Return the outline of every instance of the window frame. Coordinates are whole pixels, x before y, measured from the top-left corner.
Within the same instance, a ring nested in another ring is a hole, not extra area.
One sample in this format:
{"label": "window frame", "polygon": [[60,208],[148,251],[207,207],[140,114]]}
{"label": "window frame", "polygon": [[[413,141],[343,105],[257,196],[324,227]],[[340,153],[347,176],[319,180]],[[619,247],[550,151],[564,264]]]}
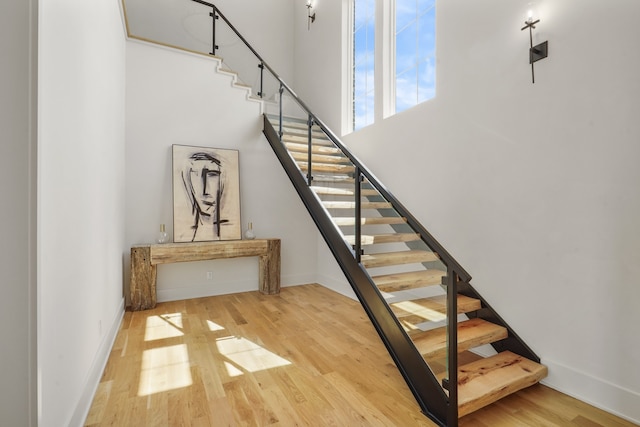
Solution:
{"label": "window frame", "polygon": [[[396,0],[375,0],[374,81],[374,121],[364,127],[374,124],[398,113],[396,109],[396,12]],[[356,0],[344,1],[343,35],[345,33],[343,48],[344,63],[348,68],[347,72],[343,74],[343,91],[344,97],[343,134],[355,132],[355,94],[354,89],[355,58],[354,9]],[[435,79],[433,97],[421,101],[402,111],[406,111],[416,106],[435,98]],[[434,66],[436,63],[437,55],[436,46],[434,44]],[[437,0],[434,0],[433,7],[437,16]],[[434,39],[436,35],[435,21],[434,23]]]}

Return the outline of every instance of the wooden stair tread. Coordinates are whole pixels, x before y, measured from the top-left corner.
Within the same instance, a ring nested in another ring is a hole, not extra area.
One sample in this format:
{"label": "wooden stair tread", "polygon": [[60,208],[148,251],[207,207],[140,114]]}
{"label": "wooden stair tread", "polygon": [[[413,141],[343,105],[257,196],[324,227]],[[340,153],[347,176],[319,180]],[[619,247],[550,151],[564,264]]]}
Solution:
{"label": "wooden stair tread", "polygon": [[[317,162],[321,163],[334,164],[351,164],[350,160],[343,156],[339,156],[323,154],[312,154],[312,162],[316,163]],[[291,152],[292,157],[297,161],[304,161],[308,160],[308,153],[295,152]]]}
{"label": "wooden stair tread", "polygon": [[[416,299],[414,300],[401,301],[389,304],[396,317],[403,323],[407,323],[413,325],[428,321],[439,321],[444,320],[447,310],[447,306],[446,295],[439,295],[433,297]],[[481,301],[477,299],[458,294],[457,297],[457,313],[466,313],[477,310],[481,308]]]}
{"label": "wooden stair tread", "polygon": [[[335,175],[324,173],[322,174],[314,174],[314,185],[322,184],[325,185],[338,185],[342,186],[349,185],[352,189],[355,181],[352,175],[350,176],[345,176],[342,174]],[[363,184],[368,184],[368,180],[364,179]]]}
{"label": "wooden stair tread", "polygon": [[[354,172],[354,165],[335,164],[317,163],[313,163],[312,168],[313,172],[329,172],[344,173],[346,174]],[[300,169],[304,171],[308,170],[308,163],[299,161],[297,163]]]}
{"label": "wooden stair tread", "polygon": [[[355,201],[323,201],[322,203],[325,208],[330,209],[355,209],[356,205]],[[361,202],[361,209],[388,209],[393,208],[390,202]]]}
{"label": "wooden stair tread", "polygon": [[[342,154],[342,151],[338,148],[334,146],[320,145],[316,145],[312,144],[312,154]],[[290,142],[285,142],[285,145],[289,151],[294,152],[302,152],[307,153],[308,149],[308,143]]]}
{"label": "wooden stair tread", "polygon": [[[282,121],[283,127],[289,127],[299,129],[308,129],[308,123],[306,118],[300,118],[288,117],[284,116]],[[271,123],[275,127],[279,126],[279,116],[270,114],[267,114],[268,118]],[[313,129],[320,130],[319,126],[317,124],[313,124]]]}
{"label": "wooden stair tread", "polygon": [[314,174],[313,182],[316,183],[339,184],[354,184],[355,180],[352,176],[334,175]]}
{"label": "wooden stair tread", "polygon": [[[308,125],[305,119],[292,118],[288,119],[283,117],[283,142],[287,135],[287,134],[295,138],[303,137],[306,144],[308,135]],[[317,138],[333,144],[328,137],[316,123],[312,127],[312,138],[315,139]],[[268,115],[269,120],[276,131],[279,129],[279,118],[276,116]]]}
{"label": "wooden stair tread", "polygon": [[[286,127],[298,129],[304,129],[304,130],[308,129],[308,125],[306,119],[291,119],[283,118],[283,127]],[[274,127],[279,126],[279,117],[268,117]],[[314,124],[312,127],[313,129],[318,131],[320,130],[319,126]]]}
{"label": "wooden stair tread", "polygon": [[[361,225],[381,225],[402,224],[406,223],[406,218],[402,217],[368,217],[364,218],[361,218]],[[354,226],[356,221],[354,217],[332,217],[332,221],[338,226]]]}
{"label": "wooden stair tread", "polygon": [[[307,134],[308,130],[308,124],[304,123],[289,122],[283,121],[283,128],[289,129],[293,132],[297,132]],[[312,133],[318,133],[324,135],[324,133],[318,125],[314,124],[312,127]]]}
{"label": "wooden stair tread", "polygon": [[[476,318],[458,323],[458,352],[469,350],[471,348],[490,343],[507,338],[508,334],[507,329],[503,327],[484,320],[479,318]],[[446,327],[442,327],[426,331],[420,331],[410,336],[419,352],[427,359],[434,359],[446,357],[447,353],[447,336]]]}
{"label": "wooden stair tread", "polygon": [[[384,234],[368,235],[362,234],[360,239],[362,245],[380,244],[387,243],[406,242],[420,240],[420,235],[416,233],[393,233],[389,234]],[[345,239],[349,244],[354,245],[355,243],[355,235],[344,235]]]}
{"label": "wooden stair tread", "polygon": [[[329,187],[312,186],[310,187],[316,194],[323,195],[346,196],[354,196],[355,192],[354,189],[347,189],[343,188]],[[374,189],[361,189],[361,196],[378,196],[379,192]]]}
{"label": "wooden stair tread", "polygon": [[[305,134],[296,134],[288,132],[282,133],[282,139],[281,139],[284,144],[303,144],[307,146],[309,145],[309,135]],[[330,140],[323,136],[311,134],[311,147],[318,147],[337,148],[334,143]]]}
{"label": "wooden stair tread", "polygon": [[469,414],[502,398],[537,383],[547,376],[547,367],[521,356],[508,351],[504,351],[496,355],[461,366],[458,370],[458,403],[459,417]]}
{"label": "wooden stair tread", "polygon": [[[284,132],[281,141],[285,143],[299,143],[308,144],[308,135],[285,133]],[[312,145],[324,146],[335,147],[334,143],[325,137],[321,137],[312,135]]]}
{"label": "wooden stair tread", "polygon": [[429,269],[410,272],[399,273],[380,275],[372,277],[373,280],[378,288],[384,292],[395,292],[440,284],[442,283],[442,279],[446,274],[446,272],[438,269]]}
{"label": "wooden stair tread", "polygon": [[370,254],[362,255],[361,260],[362,264],[367,268],[371,268],[395,265],[418,263],[437,261],[439,259],[435,253],[429,251],[419,250],[410,250],[406,251],[392,252],[384,253]]}

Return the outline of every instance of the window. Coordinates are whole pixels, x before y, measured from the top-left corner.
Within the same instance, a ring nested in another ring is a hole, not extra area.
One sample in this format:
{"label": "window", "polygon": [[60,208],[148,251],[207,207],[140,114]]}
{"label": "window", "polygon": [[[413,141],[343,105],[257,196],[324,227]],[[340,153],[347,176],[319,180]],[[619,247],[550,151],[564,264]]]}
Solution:
{"label": "window", "polygon": [[403,111],[435,96],[435,0],[396,0],[395,19],[395,113]]}
{"label": "window", "polygon": [[[350,71],[345,81],[351,92],[351,96],[347,98],[350,103],[348,110],[349,117],[347,131],[360,129],[374,122],[376,118],[387,117],[435,97],[435,50],[436,0],[351,0],[352,9],[349,18],[350,22],[347,26],[352,36],[345,46],[345,55],[349,56]],[[381,104],[376,105],[373,98]],[[378,72],[373,70],[379,66]]]}
{"label": "window", "polygon": [[374,122],[374,96],[375,92],[374,79],[375,27],[375,0],[354,0],[353,25],[353,100],[352,104],[353,112],[353,129],[357,130]]}

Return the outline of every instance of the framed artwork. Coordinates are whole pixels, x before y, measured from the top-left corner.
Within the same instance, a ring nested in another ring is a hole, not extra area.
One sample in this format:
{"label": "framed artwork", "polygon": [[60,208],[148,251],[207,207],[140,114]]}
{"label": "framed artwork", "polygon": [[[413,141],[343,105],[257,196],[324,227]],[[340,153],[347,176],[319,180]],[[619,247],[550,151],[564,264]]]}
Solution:
{"label": "framed artwork", "polygon": [[240,197],[239,188],[239,152],[235,150],[177,145],[172,146],[173,171],[174,242],[193,242],[241,239]]}

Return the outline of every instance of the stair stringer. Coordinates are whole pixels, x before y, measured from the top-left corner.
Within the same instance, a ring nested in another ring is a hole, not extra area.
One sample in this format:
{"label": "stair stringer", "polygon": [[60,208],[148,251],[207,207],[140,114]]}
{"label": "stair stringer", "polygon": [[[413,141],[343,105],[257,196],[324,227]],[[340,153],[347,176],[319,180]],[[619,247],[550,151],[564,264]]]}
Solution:
{"label": "stair stringer", "polygon": [[450,400],[423,358],[392,312],[367,272],[355,259],[353,250],[346,244],[342,235],[334,226],[329,216],[325,214],[323,207],[307,184],[295,163],[280,140],[278,135],[266,116],[264,116],[264,133],[276,155],[339,265],[376,330],[425,415],[441,426],[447,426],[441,421],[448,419]]}

